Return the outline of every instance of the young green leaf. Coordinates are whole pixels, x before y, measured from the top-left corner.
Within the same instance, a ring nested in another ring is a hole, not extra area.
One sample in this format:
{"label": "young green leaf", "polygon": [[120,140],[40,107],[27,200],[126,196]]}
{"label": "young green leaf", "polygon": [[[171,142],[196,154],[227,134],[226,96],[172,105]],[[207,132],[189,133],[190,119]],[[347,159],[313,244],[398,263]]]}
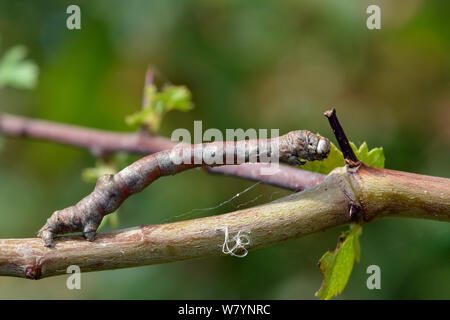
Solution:
{"label": "young green leaf", "polygon": [[326,174],[330,173],[333,169],[344,166],[345,164],[343,156],[340,150],[331,142],[330,148],[330,152],[327,158],[320,161],[309,161],[304,164],[301,168],[305,170]]}
{"label": "young green leaf", "polygon": [[[342,153],[332,142],[329,155],[326,159],[319,161],[310,161],[303,165],[302,169],[319,173],[326,174],[330,173],[335,168],[344,166],[345,162]],[[354,151],[357,158],[366,164],[372,166],[383,168],[385,163],[385,158],[384,153],[382,147],[374,148],[369,151],[366,141],[365,143],[364,141],[358,149],[354,143],[350,142],[351,147]]]}
{"label": "young green leaf", "polygon": [[141,110],[125,118],[126,123],[132,126],[143,126],[155,133],[159,130],[164,115],[168,112],[174,110],[185,112],[190,110],[193,108],[193,104],[191,100],[191,92],[184,86],[174,86],[172,85],[164,86],[160,92],[154,84],[147,84],[144,91],[145,97],[145,103]]}
{"label": "young green leaf", "polygon": [[23,46],[15,46],[6,51],[0,60],[0,88],[7,85],[21,89],[32,89],[37,83],[38,69],[37,65],[33,62],[25,59],[26,53],[26,48]]}
{"label": "young green leaf", "polygon": [[[359,236],[362,231],[362,227],[358,225],[354,225],[350,230],[341,235],[336,250],[332,252],[329,251],[324,254],[320,260],[319,265],[324,277],[323,283],[316,295],[322,299],[330,299],[342,292],[347,283],[354,264],[354,260],[359,260],[360,252]],[[331,143],[330,153],[328,157],[322,161],[315,161],[306,163],[302,168],[306,170],[327,174],[337,167],[345,166],[344,159],[342,153],[335,145]],[[376,148],[369,150],[366,142],[363,142],[358,149],[355,144],[351,142],[349,142],[357,158],[368,165],[384,168],[385,162],[385,157],[382,147]]]}
{"label": "young green leaf", "polygon": [[350,276],[355,260],[359,262],[360,250],[359,237],[362,231],[362,226],[355,224],[350,230],[343,233],[340,238],[337,247],[333,252],[327,251],[322,257],[319,262],[319,266],[324,276],[321,288],[316,292],[316,296],[323,300],[328,300],[342,292],[346,285]]}
{"label": "young green leaf", "polygon": [[382,147],[380,147],[374,148],[369,151],[368,147],[366,142],[363,142],[358,149],[354,143],[350,142],[350,144],[356,155],[359,160],[360,160],[367,165],[382,168],[384,168],[385,162],[385,157],[384,152]]}

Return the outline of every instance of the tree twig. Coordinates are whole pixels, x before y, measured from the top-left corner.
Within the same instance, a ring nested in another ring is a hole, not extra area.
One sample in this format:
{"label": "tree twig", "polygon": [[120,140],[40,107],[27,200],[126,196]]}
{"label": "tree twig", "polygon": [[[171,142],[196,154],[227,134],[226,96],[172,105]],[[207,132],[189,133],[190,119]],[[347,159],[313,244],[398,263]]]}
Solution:
{"label": "tree twig", "polygon": [[[139,154],[152,154],[164,150],[172,148],[176,143],[164,137],[138,133],[123,133],[93,129],[77,126],[57,123],[49,121],[32,119],[8,114],[0,114],[0,133],[12,137],[38,139],[88,149],[97,156],[118,151]],[[205,167],[206,171],[211,173],[238,177],[294,191],[300,191],[313,185],[323,180],[325,175],[285,166],[280,166],[279,174],[270,176],[261,174],[261,170],[266,166],[262,164],[255,163],[235,166],[224,166],[213,168]]]}
{"label": "tree twig", "polygon": [[330,150],[330,143],[328,139],[316,135],[306,130],[298,130],[286,134],[280,137],[264,140],[264,139],[206,143],[197,145],[179,145],[170,150],[162,151],[142,158],[114,175],[105,175],[99,178],[93,192],[81,200],[75,205],[61,210],[55,211],[37,235],[42,238],[46,246],[51,246],[53,238],[56,234],[62,234],[81,231],[88,241],[94,241],[96,231],[104,216],[117,210],[124,200],[130,196],[142,190],[155,180],[162,176],[171,175],[193,168],[203,166],[219,166],[225,164],[236,164],[246,162],[268,162],[280,160],[289,164],[303,164],[300,159],[311,160],[321,160],[327,157]]}
{"label": "tree twig", "polygon": [[361,162],[358,159],[352,149],[343,129],[337,117],[335,108],[330,109],[323,114],[328,118],[330,125],[337,140],[340,148],[343,154],[346,164],[350,167],[355,167],[359,166]]}
{"label": "tree twig", "polygon": [[314,186],[323,181],[326,175],[300,169],[296,167],[292,167],[281,165],[279,167],[279,172],[274,175],[261,175],[261,170],[264,169],[264,164],[252,163],[247,163],[239,165],[233,166],[228,165],[219,167],[202,167],[208,172],[212,174],[217,174],[242,178],[253,181],[258,182],[294,191],[301,191]]}

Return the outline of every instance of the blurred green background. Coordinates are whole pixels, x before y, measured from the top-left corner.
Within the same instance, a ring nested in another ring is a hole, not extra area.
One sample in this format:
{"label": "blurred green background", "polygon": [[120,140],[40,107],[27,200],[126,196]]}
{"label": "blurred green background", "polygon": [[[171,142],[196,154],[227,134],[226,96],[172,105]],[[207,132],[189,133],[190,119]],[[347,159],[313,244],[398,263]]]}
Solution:
{"label": "blurred green background", "polygon": [[[306,129],[333,137],[322,112],[335,105],[348,136],[357,144],[367,140],[369,147],[384,146],[387,168],[446,177],[450,177],[450,2],[426,0],[392,1],[266,1],[213,1],[12,1],[0,0],[0,54],[10,47],[21,43],[28,48],[28,55],[40,68],[38,84],[34,90],[0,89],[0,111],[80,125],[120,131],[131,130],[124,122],[124,117],[140,109],[145,71],[148,65],[156,66],[163,81],[186,85],[191,89],[196,108],[188,113],[172,112],[164,119],[161,134],[169,136],[174,129],[184,127],[192,130],[194,120],[203,120],[203,128],[279,128],[281,133],[296,129]],[[316,263],[326,250],[335,248],[338,235],[344,228],[336,229],[250,252],[244,259],[224,257],[120,270],[82,274],[82,290],[66,290],[66,276],[35,281],[0,277],[0,298],[191,299],[310,299],[323,280]],[[347,287],[339,299],[365,299],[450,299],[450,236],[448,223],[407,219],[379,220],[364,227],[361,239],[362,258],[355,266]],[[95,165],[95,158],[87,151],[49,143],[28,140],[3,138],[3,147],[0,153],[0,238],[32,237],[53,211],[73,204],[93,189],[93,185],[81,181],[81,170]],[[266,202],[290,193],[273,187],[259,185],[235,200],[214,210],[175,217],[196,208],[214,207],[253,183],[229,177],[210,176],[198,169],[158,180],[143,192],[129,199],[120,210],[120,227],[159,223],[222,213]],[[379,4],[382,14],[382,29],[373,31],[366,28],[366,9],[369,4]],[[373,263],[382,267],[381,290],[368,291],[366,268]],[[70,3],[81,6],[81,30],[67,30],[66,9]]]}

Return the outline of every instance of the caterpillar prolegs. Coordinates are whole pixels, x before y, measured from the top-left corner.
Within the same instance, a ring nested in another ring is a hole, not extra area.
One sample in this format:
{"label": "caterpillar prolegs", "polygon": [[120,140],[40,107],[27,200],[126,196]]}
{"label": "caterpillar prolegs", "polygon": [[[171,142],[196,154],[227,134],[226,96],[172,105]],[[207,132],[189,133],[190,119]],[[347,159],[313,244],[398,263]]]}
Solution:
{"label": "caterpillar prolegs", "polygon": [[142,158],[114,175],[105,175],[99,178],[93,191],[73,206],[61,210],[55,211],[38,233],[38,237],[42,238],[45,246],[52,246],[54,237],[59,234],[63,234],[81,231],[87,240],[93,241],[98,227],[104,216],[117,210],[126,198],[142,190],[152,182],[162,176],[171,175],[192,168],[204,166],[215,166],[237,164],[249,162],[263,162],[267,163],[280,161],[291,165],[295,164],[300,165],[305,164],[304,160],[322,160],[328,156],[330,149],[330,143],[328,139],[314,134],[306,130],[299,130],[290,132],[282,136],[270,139],[261,139],[207,143],[196,145],[178,145],[170,150],[162,151]]}

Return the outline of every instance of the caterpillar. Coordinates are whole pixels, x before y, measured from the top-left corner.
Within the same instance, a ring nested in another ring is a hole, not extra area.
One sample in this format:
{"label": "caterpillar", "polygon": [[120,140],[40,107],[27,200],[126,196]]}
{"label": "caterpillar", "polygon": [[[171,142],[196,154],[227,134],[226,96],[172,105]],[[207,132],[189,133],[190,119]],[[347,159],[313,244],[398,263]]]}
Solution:
{"label": "caterpillar", "polygon": [[53,240],[56,235],[81,231],[86,240],[94,241],[97,229],[104,216],[117,210],[123,202],[130,196],[141,191],[155,180],[162,176],[172,175],[191,168],[206,166],[214,166],[246,163],[247,162],[263,162],[267,163],[279,161],[292,165],[302,165],[307,160],[312,161],[325,159],[330,151],[330,141],[306,130],[296,130],[276,138],[206,143],[195,145],[186,145],[180,144],[169,150],[162,151],[142,158],[115,174],[104,175],[99,178],[93,191],[73,206],[54,212],[37,234],[42,239],[45,246],[49,247],[53,246]]}

